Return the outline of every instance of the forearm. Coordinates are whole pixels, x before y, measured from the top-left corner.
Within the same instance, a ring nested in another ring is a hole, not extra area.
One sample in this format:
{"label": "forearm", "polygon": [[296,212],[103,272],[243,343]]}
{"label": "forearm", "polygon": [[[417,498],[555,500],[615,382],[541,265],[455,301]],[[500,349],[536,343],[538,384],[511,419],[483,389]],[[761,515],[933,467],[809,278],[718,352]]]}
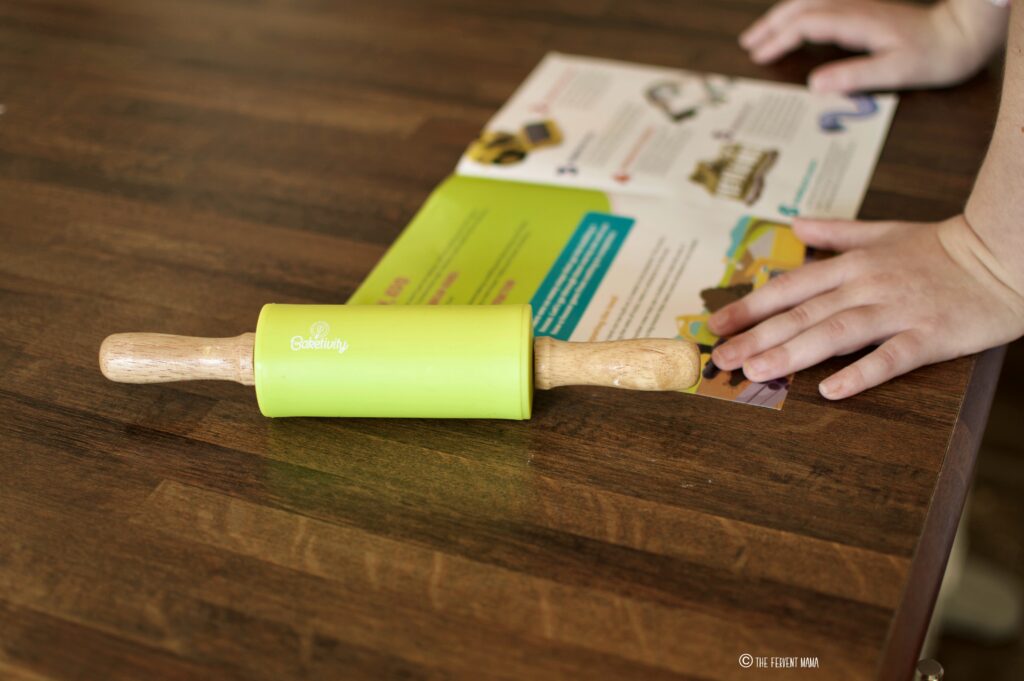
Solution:
{"label": "forearm", "polygon": [[1010,20],[1002,96],[992,141],[965,211],[966,218],[994,261],[993,273],[1020,295],[1024,295],[1024,0],[1015,0]]}
{"label": "forearm", "polygon": [[989,0],[943,0],[935,6],[935,12],[948,14],[953,29],[960,32],[964,40],[970,44],[977,60],[978,68],[986,62],[1003,46],[1007,33],[1007,15],[1009,11],[1007,7],[998,6]]}

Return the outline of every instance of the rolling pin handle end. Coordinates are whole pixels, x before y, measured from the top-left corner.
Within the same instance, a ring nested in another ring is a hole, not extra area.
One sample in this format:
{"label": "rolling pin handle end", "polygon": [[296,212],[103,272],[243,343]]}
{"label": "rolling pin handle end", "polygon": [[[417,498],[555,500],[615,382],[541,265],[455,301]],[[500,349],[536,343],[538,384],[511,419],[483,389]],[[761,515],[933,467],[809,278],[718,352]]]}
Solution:
{"label": "rolling pin handle end", "polygon": [[253,351],[255,334],[247,333],[231,338],[201,338],[152,333],[119,333],[107,337],[101,344],[98,357],[101,373],[111,381],[136,384],[196,380],[230,380],[246,385],[254,385]]}

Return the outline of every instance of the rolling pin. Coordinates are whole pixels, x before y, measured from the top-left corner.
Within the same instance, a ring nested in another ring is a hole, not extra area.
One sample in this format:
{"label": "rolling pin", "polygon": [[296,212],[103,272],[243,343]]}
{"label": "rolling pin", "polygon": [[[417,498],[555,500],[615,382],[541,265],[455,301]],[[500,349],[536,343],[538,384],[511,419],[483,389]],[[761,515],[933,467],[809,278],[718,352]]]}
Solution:
{"label": "rolling pin", "polygon": [[548,389],[565,385],[597,385],[639,390],[679,391],[693,386],[699,378],[700,358],[696,345],[679,339],[645,339],[583,343],[559,341],[548,337],[533,338],[530,305],[455,306],[373,306],[268,304],[262,308],[255,332],[228,338],[199,338],[150,333],[118,333],[105,338],[99,353],[100,368],[107,378],[122,383],[154,383],[190,380],[229,380],[255,387],[259,408],[264,416],[487,418],[527,419],[531,416],[533,387]]}

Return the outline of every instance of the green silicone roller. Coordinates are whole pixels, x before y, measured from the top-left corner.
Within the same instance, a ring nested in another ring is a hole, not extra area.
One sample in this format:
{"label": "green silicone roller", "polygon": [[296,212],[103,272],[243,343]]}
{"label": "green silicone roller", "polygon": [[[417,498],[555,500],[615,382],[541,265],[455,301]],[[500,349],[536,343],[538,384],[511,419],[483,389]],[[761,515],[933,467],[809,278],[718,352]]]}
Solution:
{"label": "green silicone roller", "polygon": [[565,385],[601,385],[640,390],[684,390],[698,382],[700,360],[697,346],[679,339],[644,339],[573,344],[533,335],[530,305],[457,306],[374,306],[269,304],[262,309],[255,332],[229,338],[196,338],[148,333],[121,333],[107,337],[100,349],[100,368],[110,380],[129,383],[150,383],[187,380],[231,380],[255,387],[259,407],[264,416],[403,417],[529,419],[534,387],[545,389]]}

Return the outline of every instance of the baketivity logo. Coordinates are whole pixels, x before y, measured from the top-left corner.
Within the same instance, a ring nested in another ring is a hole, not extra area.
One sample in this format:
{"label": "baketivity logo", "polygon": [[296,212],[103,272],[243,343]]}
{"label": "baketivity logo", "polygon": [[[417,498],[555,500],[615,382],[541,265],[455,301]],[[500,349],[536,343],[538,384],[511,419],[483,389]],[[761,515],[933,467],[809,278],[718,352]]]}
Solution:
{"label": "baketivity logo", "polygon": [[344,353],[348,348],[348,343],[339,337],[329,338],[330,326],[326,321],[317,321],[311,325],[308,338],[297,335],[291,338],[290,347],[292,351],[311,350],[329,350]]}

